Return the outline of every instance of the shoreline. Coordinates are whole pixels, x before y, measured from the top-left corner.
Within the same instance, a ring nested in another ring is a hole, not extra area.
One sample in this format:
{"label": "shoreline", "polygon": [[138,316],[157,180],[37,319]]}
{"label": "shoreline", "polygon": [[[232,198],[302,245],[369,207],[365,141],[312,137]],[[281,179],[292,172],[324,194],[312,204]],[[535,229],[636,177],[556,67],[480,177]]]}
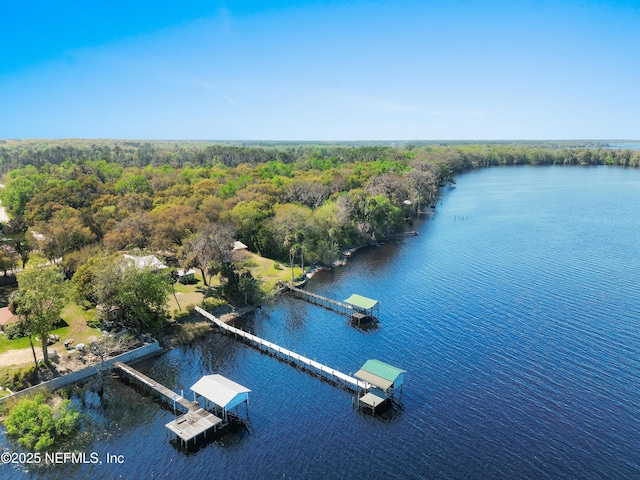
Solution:
{"label": "shoreline", "polygon": [[[390,235],[386,237],[378,242],[369,244],[363,244],[340,251],[341,259],[334,262],[331,266],[317,265],[310,266],[308,271],[303,275],[307,278],[302,285],[306,285],[307,281],[312,279],[319,271],[330,271],[337,267],[343,267],[347,265],[349,259],[358,251],[364,248],[371,247],[379,247],[385,244],[386,242],[403,238],[415,237],[421,234],[415,230],[411,230]],[[429,215],[436,215],[433,213]]]}
{"label": "shoreline", "polygon": [[118,361],[127,362],[135,362],[164,352],[158,341],[154,339],[154,341],[120,354],[101,361],[99,360],[88,365],[83,368],[53,378],[21,390],[14,391],[11,395],[5,396],[0,398],[0,404],[9,399],[24,396],[43,388],[54,391],[67,385],[81,381],[91,377],[109,368],[114,363]]}

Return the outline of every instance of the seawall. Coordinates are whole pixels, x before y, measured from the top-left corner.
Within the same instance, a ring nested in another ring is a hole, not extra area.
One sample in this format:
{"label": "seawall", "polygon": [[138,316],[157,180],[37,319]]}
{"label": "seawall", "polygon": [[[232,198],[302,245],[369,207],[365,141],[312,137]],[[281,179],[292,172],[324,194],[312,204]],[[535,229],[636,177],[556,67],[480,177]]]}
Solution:
{"label": "seawall", "polygon": [[100,369],[110,367],[113,363],[118,362],[125,363],[135,361],[147,356],[160,352],[162,349],[157,340],[154,342],[106,360],[101,364],[92,365],[83,369],[42,383],[26,389],[15,392],[11,395],[0,398],[0,404],[9,399],[22,397],[43,388],[53,391],[69,384],[83,380],[97,374]]}

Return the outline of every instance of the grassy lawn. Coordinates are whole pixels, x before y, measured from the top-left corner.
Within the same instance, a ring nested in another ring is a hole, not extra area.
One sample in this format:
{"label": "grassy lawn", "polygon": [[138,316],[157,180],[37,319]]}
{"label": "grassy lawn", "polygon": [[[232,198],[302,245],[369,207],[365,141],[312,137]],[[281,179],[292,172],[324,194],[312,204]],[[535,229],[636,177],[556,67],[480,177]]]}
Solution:
{"label": "grassy lawn", "polygon": [[[90,337],[98,337],[102,334],[98,329],[89,327],[86,323],[94,319],[95,309],[87,310],[72,302],[67,305],[60,315],[67,325],[50,332],[60,336],[60,340],[53,348],[61,345],[65,340],[74,339],[76,343],[90,343]],[[262,289],[268,293],[273,292],[278,281],[291,281],[291,269],[285,265],[280,264],[274,260],[263,257],[251,252],[245,251],[241,263],[252,272],[253,276],[262,281]],[[207,292],[207,288],[204,284],[200,271],[196,270],[195,277],[198,283],[187,285],[175,283],[176,296],[181,307],[184,311],[188,305],[200,305]],[[15,349],[29,348],[29,340],[24,338],[8,341],[4,335],[0,335],[0,353]],[[169,295],[167,307],[171,315],[178,309],[175,296]],[[219,285],[219,276],[214,276],[211,282],[213,286]],[[302,274],[301,268],[296,267],[294,272],[297,278]],[[281,268],[276,268],[277,264]]]}
{"label": "grassy lawn", "polygon": [[17,349],[30,348],[29,338],[21,338],[13,340],[8,340],[5,335],[0,335],[0,354],[10,350]]}
{"label": "grassy lawn", "polygon": [[90,337],[101,337],[101,330],[87,326],[87,321],[93,321],[95,314],[95,309],[86,310],[82,307],[73,302],[68,304],[62,312],[61,317],[68,325],[64,327],[56,329],[52,333],[60,336],[60,342],[69,339],[74,339],[76,343],[90,343]]}
{"label": "grassy lawn", "polygon": [[[291,269],[271,259],[263,257],[251,252],[244,251],[240,263],[244,268],[248,268],[254,277],[262,281],[262,289],[267,293],[273,292],[278,281],[291,281]],[[176,282],[175,286],[176,296],[183,311],[189,304],[199,305],[207,292],[207,288],[204,284],[200,270],[196,270],[195,277],[198,283],[185,285]],[[171,315],[179,308],[173,295],[169,295],[167,308]],[[219,276],[214,276],[211,281],[212,286],[217,286],[220,282]],[[302,271],[299,267],[295,267],[294,272],[297,277],[301,275]],[[280,269],[275,267],[280,264]]]}
{"label": "grassy lawn", "polygon": [[[178,310],[178,305],[176,302],[176,296],[182,310],[185,310],[188,305],[200,305],[204,297],[207,288],[204,284],[200,271],[196,270],[195,276],[197,283],[185,285],[178,283],[173,284],[177,296],[171,294],[168,299],[168,310],[173,317],[173,311]],[[219,283],[215,276],[212,280],[213,285]]]}
{"label": "grassy lawn", "polygon": [[[50,348],[55,348],[60,352],[58,346],[68,339],[74,339],[76,343],[90,343],[90,337],[101,337],[101,331],[95,328],[92,328],[87,325],[87,321],[93,320],[95,310],[87,310],[74,303],[69,303],[62,312],[61,317],[67,325],[52,331],[51,334],[55,334],[60,336],[60,341]],[[20,338],[13,340],[7,340],[6,335],[0,335],[0,353],[17,349],[30,348],[29,338]],[[40,342],[34,340],[35,347],[40,349]]]}
{"label": "grassy lawn", "polygon": [[[253,276],[263,282],[263,290],[267,292],[273,292],[278,281],[291,281],[291,271],[290,267],[270,259],[263,257],[251,252],[246,251],[243,253],[244,263],[250,270]],[[298,267],[294,267],[294,273],[297,279],[302,273],[302,270]],[[280,269],[276,269],[276,265],[280,265]]]}

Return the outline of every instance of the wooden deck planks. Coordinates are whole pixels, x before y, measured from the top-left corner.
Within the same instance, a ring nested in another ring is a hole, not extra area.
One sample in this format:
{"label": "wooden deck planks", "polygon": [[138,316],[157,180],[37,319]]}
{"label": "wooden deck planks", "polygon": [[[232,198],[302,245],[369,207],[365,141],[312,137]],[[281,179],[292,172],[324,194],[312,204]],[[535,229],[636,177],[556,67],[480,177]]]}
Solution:
{"label": "wooden deck planks", "polygon": [[114,367],[127,374],[129,377],[134,379],[138,382],[152,389],[161,395],[168,403],[173,404],[174,401],[184,407],[187,411],[194,410],[199,408],[198,404],[190,401],[174,392],[163,385],[131,367],[120,362],[115,362]]}
{"label": "wooden deck planks", "polygon": [[207,432],[211,429],[216,427],[224,422],[220,418],[201,408],[195,410],[191,410],[187,413],[168,423],[165,426],[184,441],[187,442]]}

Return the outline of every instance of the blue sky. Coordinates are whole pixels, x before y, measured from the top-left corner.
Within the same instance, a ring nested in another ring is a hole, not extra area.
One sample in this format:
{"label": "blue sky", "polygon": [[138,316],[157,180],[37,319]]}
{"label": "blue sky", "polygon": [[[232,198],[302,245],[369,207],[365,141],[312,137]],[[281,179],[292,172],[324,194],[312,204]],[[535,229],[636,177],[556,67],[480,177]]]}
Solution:
{"label": "blue sky", "polygon": [[640,2],[632,1],[326,1],[205,1],[165,2],[160,1],[62,2],[22,0],[3,7],[0,16],[0,138],[90,138],[256,140],[393,140],[589,139],[640,139]]}

